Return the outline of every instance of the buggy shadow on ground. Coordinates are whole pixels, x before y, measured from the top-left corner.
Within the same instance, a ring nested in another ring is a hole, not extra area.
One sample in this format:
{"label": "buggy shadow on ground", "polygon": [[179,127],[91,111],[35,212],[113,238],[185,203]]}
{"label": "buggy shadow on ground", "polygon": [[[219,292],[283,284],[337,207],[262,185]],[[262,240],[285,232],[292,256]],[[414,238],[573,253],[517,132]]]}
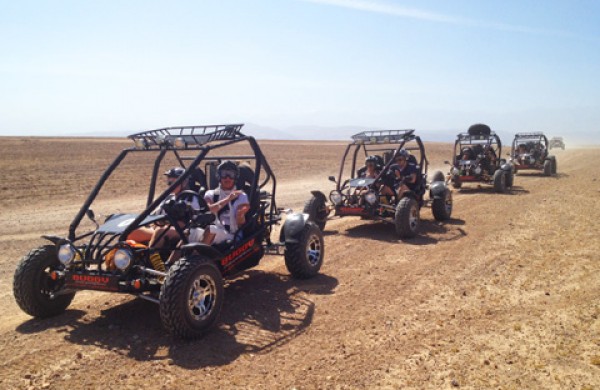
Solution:
{"label": "buggy shadow on ground", "polygon": [[461,189],[455,190],[454,189],[455,193],[463,195],[471,195],[488,194],[496,196],[504,196],[519,195],[528,194],[531,192],[522,186],[514,185],[508,190],[504,193],[500,193],[496,192],[492,186],[488,186],[476,185],[478,186],[462,187]]}
{"label": "buggy shadow on ground", "polygon": [[466,232],[458,226],[466,224],[463,220],[452,218],[449,220],[442,222],[426,219],[420,221],[419,233],[416,237],[408,239],[399,239],[392,224],[378,221],[366,221],[359,225],[348,228],[342,234],[348,237],[357,238],[366,238],[380,241],[391,242],[395,242],[412,245],[431,245],[443,241],[447,241],[459,239],[466,236]]}
{"label": "buggy shadow on ground", "polygon": [[139,361],[166,360],[171,364],[190,369],[229,364],[245,353],[261,353],[286,343],[303,333],[312,322],[315,306],[309,296],[314,295],[332,294],[338,283],[337,279],[321,274],[310,280],[296,280],[286,275],[252,270],[227,283],[223,310],[217,327],[198,340],[179,340],[166,333],[162,326],[157,305],[141,299],[133,299],[100,311],[100,316],[88,315],[82,310],[68,310],[64,315],[44,320],[30,320],[18,326],[16,331],[26,334],[37,333],[56,328],[59,333],[66,333],[65,340],[75,344],[96,346]]}

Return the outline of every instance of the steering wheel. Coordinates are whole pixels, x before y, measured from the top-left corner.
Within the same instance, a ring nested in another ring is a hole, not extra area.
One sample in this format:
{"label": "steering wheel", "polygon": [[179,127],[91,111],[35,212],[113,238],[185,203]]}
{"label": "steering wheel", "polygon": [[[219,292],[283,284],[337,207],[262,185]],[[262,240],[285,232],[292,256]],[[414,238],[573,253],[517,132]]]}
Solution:
{"label": "steering wheel", "polygon": [[204,199],[204,198],[200,196],[197,192],[190,190],[186,190],[179,193],[174,200],[178,201],[182,200],[191,203],[189,204],[193,203],[194,197],[197,201],[199,206],[199,211],[203,212],[207,212],[209,209],[208,205]]}
{"label": "steering wheel", "polygon": [[216,216],[212,213],[211,213],[208,205],[204,198],[200,196],[197,192],[189,190],[185,190],[180,193],[176,196],[175,202],[185,202],[189,204],[193,203],[194,198],[197,199],[199,207],[197,210],[190,206],[189,207],[193,210],[191,214],[191,222],[193,226],[197,226],[203,228],[215,222]]}

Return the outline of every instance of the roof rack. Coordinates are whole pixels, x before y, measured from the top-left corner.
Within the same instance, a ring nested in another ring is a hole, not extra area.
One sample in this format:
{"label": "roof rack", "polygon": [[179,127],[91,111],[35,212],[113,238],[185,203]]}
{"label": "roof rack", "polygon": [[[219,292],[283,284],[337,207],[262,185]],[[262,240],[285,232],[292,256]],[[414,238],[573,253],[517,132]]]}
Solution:
{"label": "roof rack", "polygon": [[515,138],[530,138],[543,137],[545,133],[541,132],[528,132],[526,133],[519,133],[515,134]]}
{"label": "roof rack", "polygon": [[497,136],[495,132],[491,131],[490,134],[482,134],[472,135],[467,132],[461,133],[459,133],[457,137],[458,141],[463,142],[483,141],[486,142],[497,138]]}
{"label": "roof rack", "polygon": [[242,124],[229,124],[227,125],[186,126],[180,127],[170,127],[136,133],[128,136],[128,138],[132,139],[138,148],[145,148],[160,147],[166,145],[175,145],[176,141],[185,143],[185,146],[201,146],[214,141],[226,141],[238,139],[245,136],[241,132]]}
{"label": "roof rack", "polygon": [[399,143],[403,141],[407,141],[414,137],[414,129],[407,129],[405,130],[390,130],[368,131],[364,131],[356,134],[352,136],[352,140],[356,143],[374,144],[381,143]]}

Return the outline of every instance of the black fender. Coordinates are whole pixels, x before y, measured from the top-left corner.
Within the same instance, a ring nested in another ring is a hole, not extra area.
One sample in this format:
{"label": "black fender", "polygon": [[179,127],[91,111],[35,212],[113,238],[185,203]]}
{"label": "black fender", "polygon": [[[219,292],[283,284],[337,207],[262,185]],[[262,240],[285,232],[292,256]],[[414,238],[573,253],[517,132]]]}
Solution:
{"label": "black fender", "polygon": [[327,199],[324,193],[320,191],[316,190],[314,190],[310,192],[314,197],[321,200],[326,203],[327,201]]}
{"label": "black fender", "polygon": [[295,214],[291,214],[287,216],[281,231],[280,241],[287,243],[298,243],[302,232],[305,225],[309,222],[307,214],[297,213]]}
{"label": "black fender", "polygon": [[203,243],[196,242],[187,244],[181,246],[182,257],[186,257],[190,254],[195,253],[199,255],[203,255],[208,257],[214,260],[221,258],[223,254],[212,246]]}
{"label": "black fender", "polygon": [[430,185],[430,198],[433,199],[444,199],[445,195],[448,190],[447,186],[446,186],[445,182],[439,181],[435,181],[437,182],[432,182]]}

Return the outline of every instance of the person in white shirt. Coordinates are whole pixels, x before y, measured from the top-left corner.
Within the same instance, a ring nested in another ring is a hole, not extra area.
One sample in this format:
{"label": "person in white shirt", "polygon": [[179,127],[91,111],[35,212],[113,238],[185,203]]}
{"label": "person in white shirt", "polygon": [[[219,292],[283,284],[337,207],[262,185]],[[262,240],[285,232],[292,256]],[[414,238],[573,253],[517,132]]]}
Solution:
{"label": "person in white shirt", "polygon": [[211,225],[205,230],[202,242],[209,245],[222,243],[228,240],[233,240],[238,229],[246,222],[245,215],[250,208],[248,197],[242,190],[237,189],[235,185],[239,175],[239,167],[232,161],[227,160],[221,163],[217,168],[217,177],[219,181],[218,188],[206,192],[204,198],[209,207],[210,211],[216,215],[215,225]]}

